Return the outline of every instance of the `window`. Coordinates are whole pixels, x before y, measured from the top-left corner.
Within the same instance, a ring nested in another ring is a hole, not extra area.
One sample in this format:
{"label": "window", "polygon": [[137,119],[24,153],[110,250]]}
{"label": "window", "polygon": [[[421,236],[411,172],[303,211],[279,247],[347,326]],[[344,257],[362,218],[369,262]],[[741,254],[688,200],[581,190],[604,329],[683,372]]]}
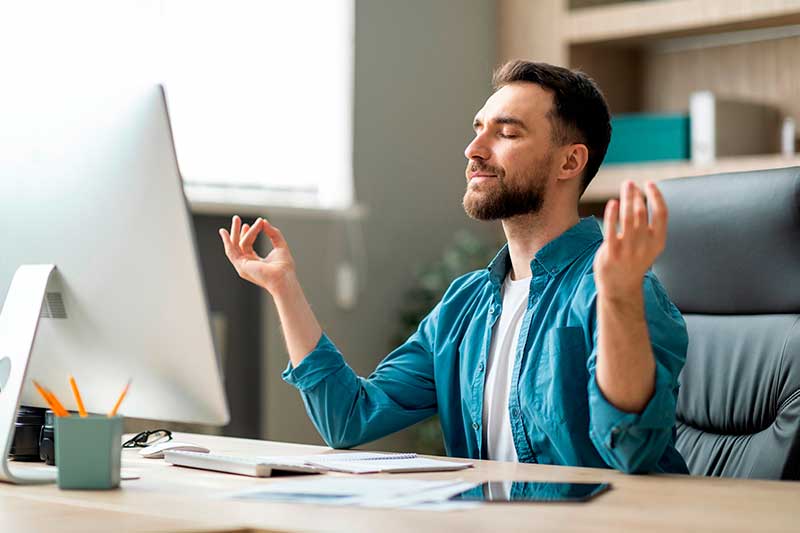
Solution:
{"label": "window", "polygon": [[202,202],[343,209],[353,204],[352,165],[352,113],[354,0],[269,1],[265,0],[89,0],[34,0],[4,4],[0,9],[0,46],[7,51],[0,65],[7,79],[29,84],[56,83],[60,80],[148,81],[165,83],[179,164],[190,200]]}
{"label": "window", "polygon": [[166,41],[165,80],[180,166],[189,193],[229,198],[237,204],[236,197],[261,198],[263,202],[329,208],[345,208],[353,202],[352,173],[352,104],[354,0],[329,0],[280,2],[235,0],[231,1],[164,0],[163,31]]}

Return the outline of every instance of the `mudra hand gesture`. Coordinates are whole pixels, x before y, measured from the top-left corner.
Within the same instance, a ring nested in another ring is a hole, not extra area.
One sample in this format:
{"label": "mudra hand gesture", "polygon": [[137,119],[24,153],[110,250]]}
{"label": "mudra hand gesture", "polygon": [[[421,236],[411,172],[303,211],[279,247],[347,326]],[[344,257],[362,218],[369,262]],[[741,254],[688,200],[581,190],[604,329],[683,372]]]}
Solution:
{"label": "mudra hand gesture", "polygon": [[645,274],[665,247],[667,232],[668,211],[663,197],[657,187],[651,182],[647,182],[644,187],[647,200],[652,215],[649,220],[647,207],[641,190],[633,181],[626,181],[621,185],[620,200],[610,200],[606,206],[604,216],[604,241],[595,256],[594,269],[598,291],[609,297],[624,296],[634,291],[641,291],[642,283]]}
{"label": "mudra hand gesture", "polygon": [[[224,229],[219,230],[227,256],[241,278],[245,279],[267,290],[272,294],[280,290],[283,286],[295,273],[295,263],[288,246],[281,232],[264,219],[258,217],[251,227],[247,224],[242,225],[240,217],[233,216],[230,233]],[[253,246],[258,235],[262,231],[268,236],[274,248],[263,258],[256,253]]]}

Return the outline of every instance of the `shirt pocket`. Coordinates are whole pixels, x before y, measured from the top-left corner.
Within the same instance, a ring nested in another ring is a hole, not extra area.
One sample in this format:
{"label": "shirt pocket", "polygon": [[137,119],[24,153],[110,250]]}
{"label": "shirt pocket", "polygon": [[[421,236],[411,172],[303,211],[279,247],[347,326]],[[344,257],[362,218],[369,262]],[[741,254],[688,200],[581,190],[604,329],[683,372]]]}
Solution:
{"label": "shirt pocket", "polygon": [[588,417],[588,380],[589,376],[586,366],[588,354],[584,333],[581,327],[570,326],[555,328],[546,334],[545,340],[536,370],[536,389],[533,393],[540,398],[541,413],[546,420],[560,424],[566,423],[571,426],[581,426]]}

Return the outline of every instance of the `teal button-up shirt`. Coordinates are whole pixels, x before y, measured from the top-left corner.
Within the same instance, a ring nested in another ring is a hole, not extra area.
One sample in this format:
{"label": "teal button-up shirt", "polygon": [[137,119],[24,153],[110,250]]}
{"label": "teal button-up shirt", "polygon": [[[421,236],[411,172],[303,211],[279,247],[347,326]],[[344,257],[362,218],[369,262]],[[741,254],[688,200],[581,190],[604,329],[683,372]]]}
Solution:
{"label": "teal button-up shirt", "polygon": [[[561,465],[615,468],[625,472],[661,472],[688,473],[685,462],[675,448],[675,416],[679,373],[684,363],[688,340],[684,320],[653,273],[648,271],[643,284],[646,320],[656,364],[655,392],[640,414],[622,412],[605,399],[595,380],[598,328],[593,258],[604,237],[596,220],[587,217],[542,248],[531,262],[532,275],[528,303],[514,357],[509,407],[514,442],[519,461]],[[482,442],[482,419],[485,373],[494,325],[502,311],[501,285],[511,266],[506,245],[486,269],[470,273],[455,280],[440,301],[403,345],[391,352],[368,378],[358,377],[324,333],[314,350],[294,369],[290,363],[282,377],[300,390],[308,413],[324,440],[334,448],[347,448],[385,436],[438,413],[448,455],[478,459],[487,457]]]}

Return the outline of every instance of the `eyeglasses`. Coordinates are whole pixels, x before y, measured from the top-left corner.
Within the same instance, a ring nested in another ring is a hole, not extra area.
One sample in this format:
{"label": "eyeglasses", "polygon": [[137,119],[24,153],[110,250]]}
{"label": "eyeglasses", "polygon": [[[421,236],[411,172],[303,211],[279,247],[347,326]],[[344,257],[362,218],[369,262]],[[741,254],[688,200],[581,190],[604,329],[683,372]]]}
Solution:
{"label": "eyeglasses", "polygon": [[153,430],[147,430],[139,433],[121,445],[124,448],[130,448],[147,447],[162,442],[166,442],[172,440],[172,435],[171,431],[164,429],[157,429]]}

